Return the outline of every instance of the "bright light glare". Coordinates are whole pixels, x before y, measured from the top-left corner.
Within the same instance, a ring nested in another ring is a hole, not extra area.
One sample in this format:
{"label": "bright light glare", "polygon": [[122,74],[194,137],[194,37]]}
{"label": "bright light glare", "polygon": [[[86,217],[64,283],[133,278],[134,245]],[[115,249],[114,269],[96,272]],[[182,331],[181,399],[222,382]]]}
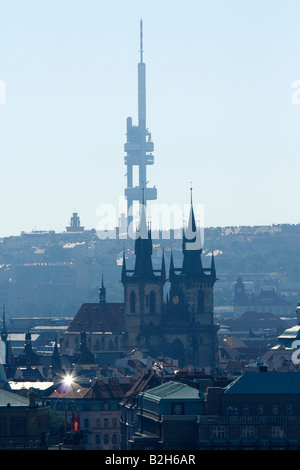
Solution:
{"label": "bright light glare", "polygon": [[70,375],[66,375],[64,379],[64,383],[66,386],[70,386],[74,381],[73,377]]}

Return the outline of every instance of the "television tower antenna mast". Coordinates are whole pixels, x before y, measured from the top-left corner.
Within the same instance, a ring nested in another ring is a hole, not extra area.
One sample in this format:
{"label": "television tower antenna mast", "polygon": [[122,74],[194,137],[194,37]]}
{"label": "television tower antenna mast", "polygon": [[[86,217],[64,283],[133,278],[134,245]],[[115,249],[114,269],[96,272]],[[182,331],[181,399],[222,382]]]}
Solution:
{"label": "television tower antenna mast", "polygon": [[143,23],[141,19],[140,22],[140,62],[143,63]]}
{"label": "television tower antenna mast", "polygon": [[[124,162],[127,167],[127,186],[125,189],[125,196],[127,200],[127,227],[133,222],[133,204],[135,200],[142,204],[142,188],[144,188],[144,204],[147,205],[147,201],[157,199],[157,191],[156,187],[147,187],[148,178],[147,177],[147,165],[154,165],[154,157],[152,153],[154,149],[154,145],[152,141],[150,133],[146,126],[146,66],[143,60],[143,21],[140,19],[140,61],[138,64],[138,125],[133,125],[131,116],[127,118],[127,141],[124,146],[125,154]],[[138,170],[138,181],[133,181],[133,170],[136,166]]]}

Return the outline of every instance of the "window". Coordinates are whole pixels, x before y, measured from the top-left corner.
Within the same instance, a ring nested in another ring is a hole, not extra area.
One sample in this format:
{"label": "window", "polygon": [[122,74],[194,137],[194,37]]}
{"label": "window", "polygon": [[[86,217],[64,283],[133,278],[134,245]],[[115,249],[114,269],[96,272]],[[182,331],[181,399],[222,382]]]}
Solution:
{"label": "window", "polygon": [[136,295],[134,291],[132,290],[130,293],[130,311],[131,313],[135,313],[136,309]]}
{"label": "window", "polygon": [[254,426],[244,426],[242,427],[241,436],[243,438],[254,438],[255,436],[255,430]]}
{"label": "window", "polygon": [[98,418],[97,418],[95,423],[95,427],[97,428],[101,428],[101,420]]}
{"label": "window", "polygon": [[244,405],[243,408],[243,414],[244,416],[248,416],[249,414],[249,405]]}
{"label": "window", "polygon": [[84,420],[84,428],[89,428],[89,420],[90,419],[86,418]]}
{"label": "window", "polygon": [[115,428],[117,427],[117,420],[118,419],[114,418],[112,420],[112,427]]}
{"label": "window", "polygon": [[263,405],[258,405],[257,412],[259,415],[263,415],[264,411]]}
{"label": "window", "polygon": [[223,426],[213,426],[212,431],[212,438],[215,439],[224,439],[225,437],[225,427]]}
{"label": "window", "polygon": [[293,406],[290,404],[288,404],[287,407],[287,415],[291,416],[292,414],[293,416]]}
{"label": "window", "polygon": [[104,444],[108,444],[109,442],[109,435],[108,434],[104,434]]}
{"label": "window", "polygon": [[117,436],[118,435],[114,434],[112,436],[112,444],[116,444],[117,442]]}
{"label": "window", "polygon": [[273,439],[284,438],[284,430],[282,426],[273,426],[272,429],[272,437]]}
{"label": "window", "polygon": [[273,404],[272,407],[272,413],[273,415],[277,415],[278,413],[278,406],[277,404]]}
{"label": "window", "polygon": [[104,418],[104,428],[108,428],[108,418]]}
{"label": "window", "polygon": [[156,295],[154,291],[151,291],[150,294],[150,313],[155,313],[156,311]]}
{"label": "window", "polygon": [[237,408],[233,406],[229,406],[228,408],[227,406],[226,413],[228,415],[237,415],[238,413],[238,412]]}
{"label": "window", "polygon": [[175,415],[183,415],[184,413],[184,408],[183,403],[174,403],[172,406],[172,414]]}
{"label": "window", "polygon": [[205,301],[204,292],[200,290],[199,292],[198,290],[198,312],[200,313],[204,313],[205,311]]}
{"label": "window", "polygon": [[95,441],[97,445],[101,444],[101,434],[96,434],[95,439]]}

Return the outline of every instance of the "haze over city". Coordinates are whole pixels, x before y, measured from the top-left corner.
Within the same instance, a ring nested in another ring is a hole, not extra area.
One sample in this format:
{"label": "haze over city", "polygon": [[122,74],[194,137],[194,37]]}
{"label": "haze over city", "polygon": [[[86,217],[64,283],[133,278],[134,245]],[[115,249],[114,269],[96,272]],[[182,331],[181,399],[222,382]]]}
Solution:
{"label": "haze over city", "polygon": [[98,450],[97,463],[145,468],[144,464],[201,465],[204,450],[300,450],[300,216],[298,205],[300,94],[300,2],[218,0],[156,1],[52,0],[21,0],[0,5],[0,153],[2,157],[0,195],[0,450]]}
{"label": "haze over city", "polygon": [[292,101],[294,81],[300,79],[298,18],[300,6],[298,2],[258,1],[204,1],[172,2],[118,1],[54,2],[20,1],[17,8],[11,3],[2,4],[0,23],[0,79],[6,84],[6,104],[0,105],[1,201],[1,236],[18,235],[21,231],[42,230],[63,231],[73,210],[77,210],[86,228],[94,228],[97,223],[96,209],[102,203],[116,204],[125,189],[124,145],[126,138],[126,118],[131,115],[135,122],[137,115],[137,75],[139,20],[144,20],[144,59],[147,69],[147,121],[155,146],[155,164],[148,172],[149,184],[158,187],[158,203],[188,203],[190,180],[193,184],[195,201],[205,206],[205,226],[250,225],[286,223],[299,224],[297,193],[299,166],[298,150],[300,143],[300,107]]}

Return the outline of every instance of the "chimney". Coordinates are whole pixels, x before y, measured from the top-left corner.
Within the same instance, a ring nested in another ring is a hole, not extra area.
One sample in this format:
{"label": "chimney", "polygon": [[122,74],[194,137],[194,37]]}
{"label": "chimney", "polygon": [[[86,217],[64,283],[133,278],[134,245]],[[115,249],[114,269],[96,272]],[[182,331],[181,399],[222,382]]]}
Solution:
{"label": "chimney", "polygon": [[34,388],[32,387],[30,387],[28,392],[29,400],[29,407],[32,408],[36,408],[37,406],[37,394]]}

